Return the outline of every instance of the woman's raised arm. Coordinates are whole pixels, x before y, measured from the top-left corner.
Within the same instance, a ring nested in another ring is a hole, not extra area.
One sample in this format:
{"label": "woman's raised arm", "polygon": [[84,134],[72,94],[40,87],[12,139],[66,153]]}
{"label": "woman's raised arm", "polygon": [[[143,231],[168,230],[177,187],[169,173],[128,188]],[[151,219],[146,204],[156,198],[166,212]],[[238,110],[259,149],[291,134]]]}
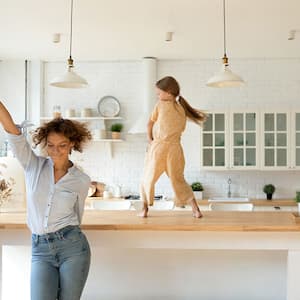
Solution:
{"label": "woman's raised arm", "polygon": [[13,120],[10,114],[2,102],[0,100],[0,122],[2,125],[5,131],[11,134],[20,135],[21,133],[20,131],[13,121]]}

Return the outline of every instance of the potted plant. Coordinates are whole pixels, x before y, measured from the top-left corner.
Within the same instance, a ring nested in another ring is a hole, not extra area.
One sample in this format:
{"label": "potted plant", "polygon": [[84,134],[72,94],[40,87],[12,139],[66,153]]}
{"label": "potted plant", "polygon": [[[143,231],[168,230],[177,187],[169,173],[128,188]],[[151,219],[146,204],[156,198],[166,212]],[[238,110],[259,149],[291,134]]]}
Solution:
{"label": "potted plant", "polygon": [[112,139],[120,139],[121,136],[120,132],[121,132],[123,128],[123,124],[119,123],[115,123],[111,125]]}
{"label": "potted plant", "polygon": [[263,189],[263,192],[266,193],[267,197],[268,200],[272,200],[272,196],[275,191],[275,186],[272,184],[266,184]]}
{"label": "potted plant", "polygon": [[204,189],[201,183],[197,181],[198,182],[193,182],[191,185],[191,187],[194,193],[196,201],[198,198],[198,200],[202,200],[203,198],[203,191]]}

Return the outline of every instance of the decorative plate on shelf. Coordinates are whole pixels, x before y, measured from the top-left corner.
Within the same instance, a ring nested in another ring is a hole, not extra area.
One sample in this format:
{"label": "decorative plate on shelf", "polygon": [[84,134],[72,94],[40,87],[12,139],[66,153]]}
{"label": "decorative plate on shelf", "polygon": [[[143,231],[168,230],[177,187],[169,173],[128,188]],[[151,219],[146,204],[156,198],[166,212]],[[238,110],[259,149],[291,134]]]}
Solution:
{"label": "decorative plate on shelf", "polygon": [[101,98],[98,103],[98,111],[101,116],[106,117],[117,117],[120,111],[120,104],[118,100],[115,97],[111,96],[105,96]]}

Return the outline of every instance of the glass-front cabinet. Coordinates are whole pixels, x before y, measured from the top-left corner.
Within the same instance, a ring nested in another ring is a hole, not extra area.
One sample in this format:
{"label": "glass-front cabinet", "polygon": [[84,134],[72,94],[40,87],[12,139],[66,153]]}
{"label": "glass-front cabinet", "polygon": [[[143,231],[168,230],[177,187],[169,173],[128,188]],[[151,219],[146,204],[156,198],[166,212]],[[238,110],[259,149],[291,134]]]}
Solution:
{"label": "glass-front cabinet", "polygon": [[249,169],[253,168],[257,168],[258,164],[257,155],[258,149],[257,151],[258,139],[257,130],[258,126],[257,122],[258,122],[257,114],[254,112],[234,112],[231,116],[231,153],[231,159],[230,164],[231,168],[245,168]]}
{"label": "glass-front cabinet", "polygon": [[300,169],[300,112],[293,112],[291,116],[291,125],[292,123],[291,130],[291,150],[292,148],[291,155],[291,168]]}
{"label": "glass-front cabinet", "polygon": [[289,114],[285,112],[265,112],[263,115],[263,137],[262,164],[263,168],[272,168],[285,169],[290,168],[291,164],[290,159],[290,132],[289,127],[290,121]]}
{"label": "glass-front cabinet", "polygon": [[208,118],[202,130],[201,138],[201,156],[202,168],[218,170],[233,169],[251,169],[274,170],[283,170],[300,169],[300,112],[291,111],[255,112],[251,111],[247,112],[212,112],[208,114]]}
{"label": "glass-front cabinet", "polygon": [[202,131],[202,166],[205,168],[223,169],[227,167],[227,150],[228,152],[227,139],[226,134],[228,130],[227,122],[225,113],[209,113],[207,120],[204,124]]}

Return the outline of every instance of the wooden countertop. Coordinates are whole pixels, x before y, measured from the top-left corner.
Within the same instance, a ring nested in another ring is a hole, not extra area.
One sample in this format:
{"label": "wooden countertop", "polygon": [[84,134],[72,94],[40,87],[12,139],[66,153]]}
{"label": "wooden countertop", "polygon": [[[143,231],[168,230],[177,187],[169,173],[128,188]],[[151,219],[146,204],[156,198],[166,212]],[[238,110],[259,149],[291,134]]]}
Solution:
{"label": "wooden countertop", "polygon": [[[294,201],[296,200],[290,199],[275,199],[271,200],[261,199],[250,199],[250,201],[249,202],[254,204],[256,206],[297,206],[297,202]],[[86,201],[87,204],[89,204],[91,200],[98,200],[100,201],[104,199],[101,197],[88,197]],[[209,204],[208,199],[204,199],[202,200],[197,200],[197,203],[200,205],[207,205]],[[116,201],[125,200],[124,198],[110,198],[109,201]],[[235,202],[230,202],[231,203],[237,203]],[[127,200],[125,201],[129,201],[131,200]],[[228,202],[224,202],[224,203],[228,203]]]}
{"label": "wooden countertop", "polygon": [[[199,219],[192,218],[191,212],[171,211],[151,211],[149,218],[141,218],[136,216],[136,211],[103,211],[89,210],[84,213],[82,228],[88,230],[122,230],[175,231],[231,231],[272,232],[277,231],[281,232],[300,231],[300,217],[296,214],[289,212],[231,212],[209,211],[203,212],[204,217]],[[26,213],[0,213],[0,229],[26,229]]]}
{"label": "wooden countertop", "polygon": [[[297,202],[295,200],[291,199],[275,199],[271,200],[261,199],[250,199],[249,203],[253,203],[255,207],[256,206],[297,206]],[[199,200],[197,201],[199,205],[208,205],[209,203],[207,199],[203,199],[205,200]],[[237,203],[235,202],[222,202],[225,203]],[[248,202],[244,202],[242,203],[246,203]],[[241,202],[236,202],[239,203]]]}

